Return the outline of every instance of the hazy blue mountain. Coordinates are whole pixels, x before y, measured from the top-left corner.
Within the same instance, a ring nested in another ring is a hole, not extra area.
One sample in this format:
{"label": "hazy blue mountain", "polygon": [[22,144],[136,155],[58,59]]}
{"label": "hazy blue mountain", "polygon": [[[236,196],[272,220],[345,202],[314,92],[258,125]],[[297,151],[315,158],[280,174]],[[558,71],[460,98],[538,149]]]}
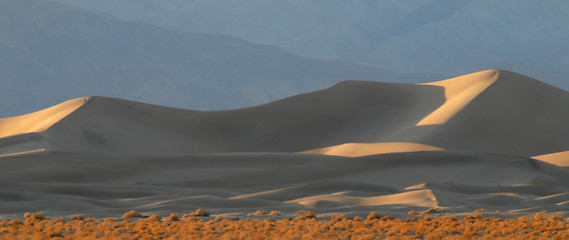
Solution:
{"label": "hazy blue mountain", "polygon": [[437,80],[445,77],[437,74],[404,74],[377,68],[335,61],[328,61],[302,57],[273,46],[254,44],[228,36],[192,33],[162,29],[145,23],[121,21],[108,14],[94,12],[44,0],[0,0],[0,117],[22,114],[41,109],[72,98],[94,95],[117,97],[169,106],[204,110],[236,108],[258,104],[284,97],[329,86],[339,81],[352,79],[408,82]]}
{"label": "hazy blue mountain", "polygon": [[172,29],[194,32],[226,34],[254,42],[274,45],[301,55],[361,63],[369,65],[417,71],[431,71],[459,75],[490,68],[508,69],[540,79],[557,86],[569,89],[569,18],[569,1],[561,0],[542,1],[530,0],[459,0],[427,0],[419,1],[397,0],[359,0],[351,1],[329,0],[292,1],[235,0],[231,1],[211,0],[56,0],[84,7],[111,13],[122,19],[141,21]]}

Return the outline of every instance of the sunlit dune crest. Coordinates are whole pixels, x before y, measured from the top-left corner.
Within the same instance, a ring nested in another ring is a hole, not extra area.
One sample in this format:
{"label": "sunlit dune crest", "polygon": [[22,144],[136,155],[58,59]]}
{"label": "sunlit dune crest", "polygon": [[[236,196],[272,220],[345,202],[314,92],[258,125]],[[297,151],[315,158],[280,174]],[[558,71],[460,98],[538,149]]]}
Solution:
{"label": "sunlit dune crest", "polygon": [[430,85],[443,87],[445,92],[446,102],[442,105],[439,108],[417,123],[416,126],[437,125],[444,124],[463,109],[474,99],[497,80],[499,75],[499,70],[488,70],[466,75],[441,81],[429,83],[422,83],[418,85]]}
{"label": "sunlit dune crest", "polygon": [[381,196],[363,197],[356,197],[346,196],[342,194],[332,194],[312,196],[304,198],[289,201],[286,203],[297,203],[307,207],[316,207],[320,204],[326,204],[326,202],[348,204],[354,206],[369,206],[392,205],[399,205],[434,208],[439,207],[436,198],[431,189],[425,189]]}
{"label": "sunlit dune crest", "polygon": [[569,151],[562,151],[564,152],[560,152],[542,155],[531,157],[533,158],[559,166],[564,167],[569,167]]}
{"label": "sunlit dune crest", "polygon": [[83,98],[73,99],[49,108],[28,114],[19,116],[0,119],[0,137],[6,137],[21,134],[35,132],[41,132],[45,131],[62,119],[80,107],[88,101],[89,97],[85,97]]}
{"label": "sunlit dune crest", "polygon": [[329,147],[305,151],[300,153],[329,155],[351,157],[356,157],[372,155],[392,153],[408,152],[431,151],[444,151],[444,149],[438,147],[422,144],[417,143],[401,142],[391,142],[387,143],[348,143]]}

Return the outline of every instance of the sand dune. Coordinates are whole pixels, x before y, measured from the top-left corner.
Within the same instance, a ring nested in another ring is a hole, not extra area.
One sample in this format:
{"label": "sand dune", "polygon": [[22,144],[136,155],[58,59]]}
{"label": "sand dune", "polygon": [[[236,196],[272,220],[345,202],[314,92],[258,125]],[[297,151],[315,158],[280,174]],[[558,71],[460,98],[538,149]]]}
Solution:
{"label": "sand dune", "polygon": [[493,154],[456,153],[439,151],[428,152],[387,154],[356,158],[280,153],[202,154],[175,156],[101,158],[91,155],[57,152],[53,153],[45,152],[16,156],[2,157],[0,163],[0,211],[4,216],[29,211],[43,211],[48,215],[69,215],[79,213],[95,216],[121,215],[125,210],[134,209],[150,214],[155,213],[165,215],[171,212],[185,212],[199,208],[206,208],[215,214],[232,214],[242,216],[260,209],[281,211],[286,216],[299,209],[311,210],[320,214],[340,213],[349,215],[364,214],[374,211],[405,217],[410,209],[420,211],[433,207],[443,207],[451,215],[482,208],[490,210],[515,211],[512,216],[545,209],[552,211],[567,211],[564,202],[569,201],[569,173],[565,169],[527,158]]}
{"label": "sand dune", "polygon": [[[355,81],[342,82],[324,90],[300,95],[253,107],[226,111],[203,112],[169,108],[111,98],[97,97],[76,100],[54,107],[58,112],[50,109],[33,114],[1,120],[0,135],[7,136],[36,132],[42,132],[37,138],[47,150],[84,151],[114,156],[138,154],[175,154],[235,152],[299,152],[351,143],[384,143],[405,142],[426,145],[448,150],[495,152],[525,156],[535,156],[555,152],[566,151],[569,137],[569,93],[524,76],[505,71],[489,70],[430,84],[401,84]],[[424,124],[428,120],[439,124]],[[3,143],[0,149],[9,147]]]}
{"label": "sand dune", "polygon": [[258,209],[282,211],[287,216],[300,209],[307,209],[323,215],[337,214],[364,215],[374,210],[405,218],[409,210],[421,211],[433,207],[445,208],[448,214],[459,214],[476,209],[507,210],[504,216],[515,216],[543,210],[554,211],[569,216],[569,172],[566,168],[569,133],[569,93],[524,76],[506,71],[489,70],[438,82],[422,84],[403,84],[355,81],[342,82],[323,90],[300,95],[253,107],[226,111],[204,112],[170,108],[105,97],[90,97],[73,100],[36,113],[0,120],[0,217],[32,211],[40,211],[56,216],[80,213],[102,217],[119,215],[131,209],[152,213],[184,212],[205,207],[215,214],[243,216]]}
{"label": "sand dune", "polygon": [[444,124],[459,112],[465,108],[470,102],[498,79],[499,71],[495,70],[489,70],[437,82],[429,83],[425,83],[424,85],[440,86],[444,88],[445,94],[446,102],[433,112],[418,122],[416,126],[435,125]]}
{"label": "sand dune", "polygon": [[559,166],[565,167],[569,167],[569,151],[563,151],[565,152],[561,152],[548,154],[538,156],[534,156],[533,158]]}
{"label": "sand dune", "polygon": [[341,193],[337,193],[325,195],[312,196],[287,202],[288,203],[296,203],[304,206],[313,208],[327,205],[339,207],[343,205],[362,206],[396,205],[403,205],[417,207],[439,208],[436,198],[431,190],[424,189],[426,190],[420,190],[394,194],[384,196],[364,197],[357,197],[347,196]]}
{"label": "sand dune", "polygon": [[0,119],[0,138],[27,133],[36,132],[43,132],[80,107],[86,102],[87,102],[89,98],[80,98],[65,102],[55,106],[36,112],[25,115]]}
{"label": "sand dune", "polygon": [[347,143],[340,145],[301,152],[299,153],[316,154],[333,155],[338,156],[355,157],[371,155],[391,153],[406,152],[431,151],[443,151],[445,150],[437,147],[414,143]]}

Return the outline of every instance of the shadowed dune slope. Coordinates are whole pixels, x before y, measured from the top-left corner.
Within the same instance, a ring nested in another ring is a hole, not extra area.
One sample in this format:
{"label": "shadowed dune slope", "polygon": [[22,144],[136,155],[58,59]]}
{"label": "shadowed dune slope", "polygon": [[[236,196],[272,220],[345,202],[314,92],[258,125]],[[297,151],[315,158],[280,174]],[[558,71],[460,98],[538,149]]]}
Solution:
{"label": "shadowed dune slope", "polygon": [[[42,131],[38,138],[47,150],[85,151],[111,155],[171,154],[241,152],[298,152],[350,143],[377,143],[381,144],[399,142],[410,143],[409,151],[420,144],[442,149],[493,152],[527,156],[533,156],[566,150],[569,136],[569,93],[527,77],[507,71],[489,70],[433,83],[421,84],[402,84],[356,81],[341,82],[327,89],[291,97],[270,103],[242,109],[207,112],[176,109],[104,97],[90,97],[84,104],[81,99],[70,102],[82,102],[71,113],[47,110],[39,119],[33,114],[17,117],[18,121],[0,120],[0,128],[3,136]],[[367,144],[366,151],[373,154],[387,152]],[[8,142],[0,143],[0,149],[10,147]],[[354,157],[364,154],[350,153]]]}
{"label": "shadowed dune slope", "polygon": [[444,124],[468,105],[476,97],[496,81],[499,75],[499,71],[489,70],[476,73],[436,82],[423,84],[428,85],[439,86],[444,88],[446,100],[444,104],[420,121],[416,126],[435,125]]}
{"label": "shadowed dune slope", "polygon": [[528,77],[508,71],[500,71],[496,81],[477,96],[465,107],[445,124],[433,131],[432,136],[421,143],[440,147],[445,149],[498,152],[527,156],[532,156],[564,151],[568,148],[569,140],[569,92],[560,89]]}
{"label": "shadowed dune slope", "polygon": [[[258,106],[228,111],[204,112],[169,108],[104,97],[91,97],[84,105],[50,128],[43,134],[44,140],[53,150],[78,151],[88,151],[114,155],[133,154],[176,154],[206,152],[292,152],[344,143],[348,141],[359,142],[376,140],[377,134],[405,128],[413,128],[417,120],[422,118],[438,107],[443,102],[442,89],[438,87],[403,84],[349,81],[340,83],[324,90],[301,95]],[[370,132],[363,129],[368,127],[374,129]]]}
{"label": "shadowed dune slope", "polygon": [[192,209],[205,208],[216,214],[233,214],[241,216],[260,209],[278,210],[289,216],[300,208],[326,214],[367,214],[373,210],[406,218],[409,209],[422,210],[432,207],[443,207],[452,213],[460,213],[482,208],[490,210],[548,211],[568,211],[569,191],[569,173],[566,169],[528,158],[496,154],[463,153],[440,151],[386,154],[354,158],[286,153],[195,154],[175,156],[135,156],[104,158],[86,154],[59,152],[45,152],[0,158],[0,215],[42,210],[48,215],[62,216],[80,213],[99,217],[118,216],[132,208],[145,213],[166,215],[172,212],[184,213]]}

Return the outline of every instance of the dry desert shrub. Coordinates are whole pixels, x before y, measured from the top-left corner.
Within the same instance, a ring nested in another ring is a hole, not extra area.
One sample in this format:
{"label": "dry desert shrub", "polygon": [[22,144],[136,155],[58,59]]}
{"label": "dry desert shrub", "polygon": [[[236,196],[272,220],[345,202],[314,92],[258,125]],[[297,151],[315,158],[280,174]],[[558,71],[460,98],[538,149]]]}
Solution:
{"label": "dry desert shrub", "polygon": [[158,215],[152,215],[147,219],[154,221],[161,221],[162,219],[162,217]]}
{"label": "dry desert shrub", "polygon": [[180,221],[180,218],[178,214],[176,213],[171,213],[166,219],[166,220],[171,221]]}
{"label": "dry desert shrub", "polygon": [[190,213],[190,216],[199,217],[206,217],[210,216],[210,214],[207,210],[201,209],[199,209],[194,212]]}
{"label": "dry desert shrub", "polygon": [[281,216],[281,212],[279,211],[272,211],[268,214],[270,215],[275,216]]}
{"label": "dry desert shrub", "polygon": [[122,218],[142,218],[143,216],[142,214],[134,210],[130,210],[132,211],[127,212],[122,215]]}
{"label": "dry desert shrub", "polygon": [[408,213],[408,215],[411,215],[416,216],[421,214],[421,213],[415,210],[410,210]]}
{"label": "dry desert shrub", "polygon": [[367,220],[370,221],[377,219],[380,219],[381,217],[381,215],[375,211],[371,212],[367,217]]}
{"label": "dry desert shrub", "polygon": [[294,215],[298,216],[295,218],[300,219],[308,219],[312,218],[316,219],[316,216],[314,212],[304,210],[300,210],[294,213]]}
{"label": "dry desert shrub", "polygon": [[560,216],[556,215],[551,215],[553,216],[550,216],[548,220],[551,221],[564,221],[564,218]]}
{"label": "dry desert shrub", "polygon": [[534,216],[534,220],[540,221],[545,219],[544,218],[542,214],[543,213],[536,213]]}
{"label": "dry desert shrub", "polygon": [[331,219],[333,221],[341,221],[346,219],[348,218],[344,215],[335,215],[337,216],[332,216]]}
{"label": "dry desert shrub", "polygon": [[[66,222],[59,218],[40,220],[27,213],[26,223],[17,219],[0,221],[0,239],[162,239],[569,239],[569,222],[562,217],[553,215],[544,220],[542,212],[532,218],[522,217],[510,219],[483,217],[478,213],[474,213],[463,219],[447,216],[439,218],[428,215],[421,219],[414,215],[415,221],[405,221],[391,217],[385,217],[378,221],[377,215],[370,213],[374,221],[364,221],[359,218],[349,219],[342,216],[319,220],[315,218],[288,218],[277,220],[271,218],[259,219],[246,219],[236,220],[222,219],[217,221],[198,219],[194,217],[189,217],[183,221],[155,221],[153,215],[149,218],[116,220],[112,218],[107,218],[98,220],[93,218],[76,219]],[[309,211],[304,211],[298,215],[311,215]]]}
{"label": "dry desert shrub", "polygon": [[247,216],[260,216],[267,215],[267,212],[264,210],[258,210],[252,213],[248,213]]}
{"label": "dry desert shrub", "polygon": [[262,216],[267,215],[276,216],[280,216],[281,214],[281,212],[279,211],[270,211],[270,213],[266,213],[268,212],[264,210],[258,210],[252,213],[248,213],[247,216]]}
{"label": "dry desert shrub", "polygon": [[25,213],[24,216],[26,220],[26,222],[31,222],[45,220],[45,217],[43,213]]}
{"label": "dry desert shrub", "polygon": [[12,227],[18,227],[16,226],[20,225],[24,224],[22,220],[16,219],[10,221],[9,220],[8,225]]}
{"label": "dry desert shrub", "polygon": [[421,215],[425,214],[429,214],[442,213],[447,211],[441,208],[430,208],[426,210],[422,212],[421,211]]}
{"label": "dry desert shrub", "polygon": [[488,212],[486,209],[482,208],[478,209],[477,209],[473,212],[478,212],[476,213],[483,212]]}

